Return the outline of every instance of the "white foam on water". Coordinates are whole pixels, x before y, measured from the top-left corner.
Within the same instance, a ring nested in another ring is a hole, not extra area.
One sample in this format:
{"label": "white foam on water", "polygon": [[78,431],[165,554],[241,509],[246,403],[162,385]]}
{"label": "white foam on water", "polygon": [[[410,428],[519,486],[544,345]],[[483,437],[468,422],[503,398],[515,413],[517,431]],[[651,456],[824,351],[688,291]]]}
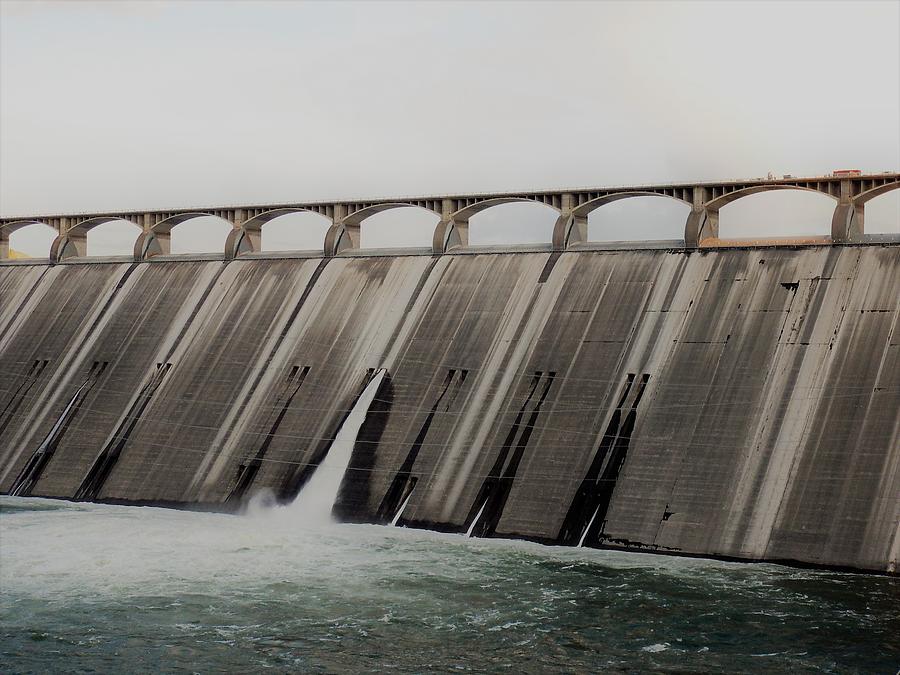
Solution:
{"label": "white foam on water", "polygon": [[[536,558],[565,563],[594,563],[610,569],[631,569],[672,578],[672,583],[701,579],[704,585],[730,583],[768,584],[773,577],[806,577],[817,573],[776,567],[637,553],[543,546],[532,542],[498,539],[461,539],[459,535],[415,529],[350,524],[315,526],[298,525],[297,514],[288,507],[270,508],[270,496],[261,495],[244,516],[160,508],[81,503],[2,495],[0,499],[0,613],[9,594],[50,599],[116,597],[155,595],[178,598],[183,593],[209,593],[220,597],[288,582],[301,584],[305,593],[311,588],[342,593],[354,590],[364,595],[394,573],[404,579],[415,570],[440,570],[439,575],[453,579],[485,571],[484,555],[492,556],[493,564]],[[480,555],[472,557],[473,546]]]}
{"label": "white foam on water", "polygon": [[331,513],[352,455],[358,433],[386,374],[386,370],[382,369],[377,371],[358,399],[336,436],[325,457],[288,509],[292,513],[297,515],[305,524],[316,525],[328,524],[333,522]]}
{"label": "white foam on water", "polygon": [[657,643],[644,647],[640,650],[649,653],[657,653],[662,652],[668,650],[670,646],[669,643]]}
{"label": "white foam on water", "polygon": [[[1,495],[0,500],[0,613],[5,619],[0,644],[8,671],[53,673],[78,668],[102,673],[119,663],[125,671],[157,669],[221,672],[296,671],[350,672],[391,668],[399,672],[451,672],[469,663],[472,670],[525,669],[537,655],[549,671],[594,672],[612,668],[640,672],[682,667],[705,672],[795,670],[886,672],[887,659],[877,656],[888,638],[871,627],[895,618],[889,578],[846,575],[840,581],[851,589],[836,597],[834,573],[616,551],[553,546],[499,539],[465,539],[456,534],[358,524],[300,527],[289,508],[267,509],[264,495],[245,516],[143,507],[66,502]],[[818,624],[829,631],[812,657],[796,647],[795,634]],[[635,625],[634,607],[661,600],[678,598],[663,612]],[[741,633],[723,633],[716,627],[761,622],[756,636],[739,650]],[[573,644],[571,625],[596,626],[598,607],[609,607],[608,629],[580,631]],[[844,663],[848,638],[861,645],[858,660]],[[860,622],[856,608],[870,602],[872,618]]]}

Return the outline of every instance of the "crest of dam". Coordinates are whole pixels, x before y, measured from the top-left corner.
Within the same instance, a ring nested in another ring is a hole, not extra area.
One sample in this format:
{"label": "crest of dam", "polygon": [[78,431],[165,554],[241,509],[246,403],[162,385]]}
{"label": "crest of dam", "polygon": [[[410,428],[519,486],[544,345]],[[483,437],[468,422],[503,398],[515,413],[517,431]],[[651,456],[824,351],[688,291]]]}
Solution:
{"label": "crest of dam", "polygon": [[0,262],[0,493],[28,496],[238,512],[262,497],[287,506],[325,495],[316,509],[340,521],[422,528],[478,537],[520,538],[550,544],[785,563],[897,574],[900,533],[900,242],[854,244],[580,249],[458,249],[450,253],[357,251],[340,255],[158,256],[145,261],[73,258],[55,262]]}

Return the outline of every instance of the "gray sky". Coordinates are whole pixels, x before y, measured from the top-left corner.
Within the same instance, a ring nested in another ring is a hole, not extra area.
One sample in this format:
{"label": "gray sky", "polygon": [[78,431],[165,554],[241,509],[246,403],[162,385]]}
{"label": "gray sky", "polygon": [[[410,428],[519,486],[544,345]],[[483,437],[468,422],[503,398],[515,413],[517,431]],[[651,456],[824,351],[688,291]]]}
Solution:
{"label": "gray sky", "polygon": [[[763,176],[768,172],[816,175],[840,168],[898,170],[900,159],[900,2],[750,2],[406,3],[182,2],[2,2],[0,13],[0,211],[3,215],[582,186]],[[752,196],[722,209],[722,236],[827,233],[834,203],[824,196],[794,191]],[[687,208],[672,200],[646,198],[603,207],[591,219],[592,236],[599,239],[678,238]],[[547,241],[554,214],[540,205],[516,204],[487,211],[472,221],[472,243]],[[363,245],[428,245],[436,216],[411,209],[382,214],[364,223]],[[319,248],[326,223],[314,215],[279,218],[264,229],[264,245],[274,248]],[[194,221],[174,230],[174,250],[221,250],[226,226]],[[900,232],[900,194],[893,192],[867,205],[866,230]],[[113,223],[90,233],[91,253],[128,251],[137,232]],[[13,247],[45,256],[50,236],[35,226],[14,234]]]}

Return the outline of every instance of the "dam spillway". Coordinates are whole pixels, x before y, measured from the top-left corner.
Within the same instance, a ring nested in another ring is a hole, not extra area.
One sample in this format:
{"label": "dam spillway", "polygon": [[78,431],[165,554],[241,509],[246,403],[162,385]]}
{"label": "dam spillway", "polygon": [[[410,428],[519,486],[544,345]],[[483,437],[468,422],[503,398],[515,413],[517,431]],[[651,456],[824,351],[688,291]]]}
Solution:
{"label": "dam spillway", "polygon": [[900,540],[900,244],[889,243],[758,248],[487,251],[382,255],[357,251],[332,257],[267,257],[255,254],[230,260],[162,256],[140,262],[118,260],[0,265],[0,492],[60,498],[233,510],[264,490],[288,503],[309,480],[374,371],[387,372],[359,433],[334,513],[342,519],[565,544],[756,560],[784,561],[895,573]]}

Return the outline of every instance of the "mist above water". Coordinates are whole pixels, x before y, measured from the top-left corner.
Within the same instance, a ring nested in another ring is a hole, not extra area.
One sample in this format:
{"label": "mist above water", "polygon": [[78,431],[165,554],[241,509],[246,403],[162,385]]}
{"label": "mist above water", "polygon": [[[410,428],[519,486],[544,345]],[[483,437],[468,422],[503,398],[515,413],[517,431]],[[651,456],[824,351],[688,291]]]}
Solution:
{"label": "mist above water", "polygon": [[900,622],[898,579],[660,556],[557,547],[369,525],[304,525],[291,508],[260,509],[244,516],[0,497],[0,647],[7,670],[44,672],[75,668],[105,672],[186,668],[194,671],[280,669],[324,671],[523,670],[643,670],[869,672],[893,672],[900,659],[900,645],[891,628]]}

